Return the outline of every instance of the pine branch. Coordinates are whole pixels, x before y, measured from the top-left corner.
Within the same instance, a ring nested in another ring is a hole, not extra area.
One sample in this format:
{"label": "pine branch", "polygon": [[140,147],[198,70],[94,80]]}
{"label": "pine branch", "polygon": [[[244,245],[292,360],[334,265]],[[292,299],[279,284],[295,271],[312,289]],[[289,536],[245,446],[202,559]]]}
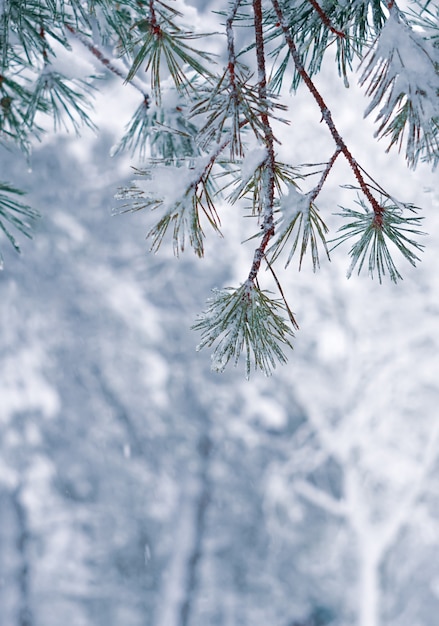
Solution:
{"label": "pine branch", "polygon": [[264,164],[263,194],[262,207],[263,205],[262,240],[255,252],[251,269],[248,278],[251,283],[256,279],[261,263],[268,245],[274,234],[274,216],[275,164],[274,137],[268,114],[267,91],[267,82],[265,64],[262,6],[261,0],[253,0],[255,40],[258,76],[258,88],[261,105],[261,117],[264,133],[265,145],[267,152],[267,157]]}
{"label": "pine branch", "polygon": [[284,34],[285,40],[296,68],[318,105],[322,114],[322,118],[325,122],[338,148],[342,152],[349,164],[364,194],[369,201],[373,209],[377,227],[382,223],[382,216],[383,210],[376,199],[371,192],[362,175],[362,173],[356,161],[344,141],[336,127],[331,113],[319,91],[317,89],[304,67],[299,54],[295,45],[279,4],[278,0],[272,0],[273,6]]}
{"label": "pine branch", "polygon": [[333,241],[337,243],[334,248],[352,238],[358,236],[349,253],[352,259],[348,274],[349,278],[358,264],[358,273],[360,273],[367,258],[368,261],[368,271],[372,278],[376,271],[380,284],[387,271],[393,283],[403,278],[398,271],[392,257],[388,244],[392,243],[414,267],[419,259],[414,250],[421,251],[423,247],[412,237],[426,234],[417,229],[423,217],[406,217],[403,213],[404,209],[414,213],[418,210],[415,206],[400,203],[385,205],[382,224],[378,227],[373,216],[362,201],[358,201],[363,211],[356,211],[342,207],[343,211],[340,215],[350,221],[339,229],[341,235]]}
{"label": "pine branch", "polygon": [[[39,218],[39,213],[34,209],[29,206],[22,203],[16,197],[24,196],[24,192],[12,186],[8,183],[0,182],[0,228],[16,251],[20,253],[20,246],[14,235],[11,231],[11,227],[19,231],[28,238],[32,238],[32,222]],[[3,258],[0,252],[0,269],[3,269]]]}
{"label": "pine branch", "polygon": [[[127,77],[126,73],[112,61],[99,49],[97,45],[92,43],[84,34],[79,32],[69,24],[65,24],[66,29],[92,53],[94,57],[100,61],[104,67],[120,78],[126,81]],[[141,94],[145,100],[149,101],[149,97],[145,92],[142,85],[135,80],[130,80],[128,84],[129,84]]]}
{"label": "pine branch", "polygon": [[[335,44],[336,48],[335,56],[339,74],[343,79],[345,86],[349,87],[348,71],[352,70],[352,62],[355,57],[361,58],[363,48],[368,46],[369,38],[379,31],[385,18],[380,2],[328,2],[320,3],[308,0],[293,3],[281,3],[283,15],[288,29],[293,35],[303,65],[310,77],[320,71],[326,53],[330,46]],[[286,71],[291,57],[289,50],[285,51],[284,37],[280,22],[275,12],[271,17],[270,23],[269,40],[277,40],[281,34],[283,40],[274,50],[275,58],[282,58],[274,74],[272,81],[273,89],[279,90],[285,77],[292,74]],[[291,90],[296,91],[302,79],[300,74],[295,68],[291,82]]]}
{"label": "pine branch", "polygon": [[236,366],[242,351],[246,352],[246,377],[249,378],[252,369],[261,371],[268,376],[276,366],[276,362],[285,363],[286,357],[281,346],[286,345],[292,348],[291,340],[295,335],[282,315],[286,310],[284,302],[271,298],[266,291],[261,291],[252,281],[247,280],[239,289],[231,289],[213,290],[213,297],[208,300],[208,307],[200,316],[192,328],[202,332],[201,341],[197,349],[200,350],[206,346],[211,347],[216,341],[217,345],[212,355],[212,370],[222,372],[231,359]]}
{"label": "pine branch", "polygon": [[69,80],[57,72],[51,69],[50,63],[47,63],[36,82],[34,91],[30,99],[25,121],[27,125],[32,126],[37,111],[42,111],[52,117],[55,133],[62,127],[68,130],[68,120],[78,136],[82,124],[94,130],[98,129],[90,117],[86,109],[92,109],[91,105],[86,96],[86,91],[90,91],[90,87],[85,81]]}
{"label": "pine branch", "polygon": [[400,150],[406,135],[406,156],[409,166],[415,167],[420,156],[436,165],[439,159],[439,107],[438,103],[439,85],[439,54],[436,47],[426,39],[422,31],[416,33],[393,2],[389,17],[367,58],[367,62],[360,79],[360,84],[368,83],[366,93],[372,98],[366,110],[365,116],[379,107],[376,121],[380,122],[376,135],[382,137],[390,137],[389,149],[397,143]]}
{"label": "pine branch", "polygon": [[187,96],[193,88],[191,81],[187,76],[187,65],[198,75],[210,80],[212,73],[203,65],[203,61],[212,62],[212,55],[189,45],[188,41],[201,37],[190,31],[184,31],[175,23],[174,18],[182,14],[166,5],[155,0],[149,0],[149,14],[147,19],[136,22],[134,26],[137,28],[138,36],[130,45],[124,51],[135,54],[126,79],[127,83],[136,75],[142,65],[145,64],[145,71],[151,71],[151,90],[157,104],[161,104],[162,91],[161,86],[161,66],[163,61],[165,62],[176,89],[182,94]]}
{"label": "pine branch", "polygon": [[314,7],[320,18],[327,29],[338,37],[345,38],[346,36],[344,33],[337,29],[333,26],[329,17],[322,8],[316,0],[308,0],[310,4]]}
{"label": "pine branch", "polygon": [[276,222],[276,236],[273,244],[268,251],[271,255],[271,263],[275,262],[288,243],[291,247],[285,266],[289,265],[295,253],[301,236],[302,241],[300,246],[299,269],[301,270],[303,259],[310,244],[311,254],[314,272],[320,267],[319,252],[318,246],[319,240],[329,261],[330,258],[326,240],[326,235],[329,231],[325,223],[320,216],[315,201],[321,190],[341,150],[338,147],[325,167],[318,184],[307,194],[299,194],[296,183],[287,182],[287,194],[282,194],[280,205],[281,216]]}
{"label": "pine branch", "polygon": [[[160,217],[147,233],[147,239],[151,240],[151,250],[155,251],[159,249],[168,230],[172,231],[174,253],[177,257],[180,252],[184,252],[187,240],[199,258],[204,255],[204,233],[199,216],[203,214],[211,227],[220,235],[220,221],[212,197],[212,183],[210,171],[215,161],[214,156],[209,159],[202,158],[190,160],[180,159],[176,165],[158,165],[162,161],[150,162],[151,169],[136,170],[136,174],[141,178],[129,187],[122,188],[116,198],[127,201],[119,212],[136,211],[147,209],[160,212]],[[180,181],[178,189],[174,189],[173,182],[176,178]]]}
{"label": "pine branch", "polygon": [[243,148],[240,133],[240,128],[239,111],[242,100],[238,91],[236,72],[236,58],[234,37],[233,28],[233,23],[240,5],[242,4],[242,0],[236,0],[226,20],[227,49],[228,57],[228,63],[227,67],[230,83],[230,98],[233,105],[232,137],[231,146],[231,159],[235,156],[243,156]]}
{"label": "pine branch", "polygon": [[352,263],[348,273],[348,277],[358,262],[360,272],[370,246],[369,263],[369,272],[372,276],[376,269],[380,283],[384,274],[388,271],[393,282],[402,277],[397,270],[387,245],[386,239],[392,241],[407,260],[414,265],[418,257],[412,252],[411,247],[420,250],[422,246],[406,236],[403,231],[408,231],[415,235],[420,235],[421,231],[413,230],[413,224],[419,223],[419,218],[402,218],[399,213],[400,208],[378,202],[372,192],[363,175],[363,171],[356,161],[342,138],[333,121],[331,113],[322,97],[304,68],[283,16],[278,0],[271,0],[284,33],[285,39],[297,69],[320,108],[322,115],[340,152],[345,156],[359,184],[360,188],[372,207],[372,214],[366,210],[366,215],[345,209],[341,216],[346,217],[354,217],[354,221],[341,228],[346,231],[343,236],[337,239],[340,243],[353,236],[360,235],[360,239],[351,249]]}
{"label": "pine branch", "polygon": [[314,202],[320,193],[329,174],[337,158],[341,152],[341,149],[338,145],[335,151],[331,158],[328,162],[323,172],[320,180],[316,187],[312,191],[310,197],[310,201]]}

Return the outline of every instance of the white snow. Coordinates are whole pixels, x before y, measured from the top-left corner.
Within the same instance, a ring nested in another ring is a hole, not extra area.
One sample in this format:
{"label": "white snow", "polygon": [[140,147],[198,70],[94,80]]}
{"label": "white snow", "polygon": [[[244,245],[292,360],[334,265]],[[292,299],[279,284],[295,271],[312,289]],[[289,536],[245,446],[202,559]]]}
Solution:
{"label": "white snow", "polygon": [[143,292],[141,284],[134,281],[132,276],[127,275],[124,280],[114,281],[111,271],[107,268],[103,267],[93,268],[93,275],[91,279],[95,287],[104,297],[109,307],[120,316],[133,331],[140,332],[144,337],[158,342],[163,340],[163,331],[158,318],[156,309],[149,304]]}
{"label": "white snow", "polygon": [[84,48],[79,42],[72,38],[69,42],[71,49],[69,50],[50,35],[46,35],[49,46],[53,49],[55,56],[49,55],[50,62],[48,67],[49,71],[54,71],[59,73],[69,79],[76,79],[84,81],[89,80],[92,75],[102,74],[102,68],[98,66],[97,59],[95,65],[90,62],[85,56],[84,52]]}
{"label": "white snow", "polygon": [[43,349],[37,345],[24,348],[3,358],[0,364],[1,397],[0,414],[0,422],[8,423],[16,412],[33,410],[40,412],[45,418],[54,418],[61,407],[60,399],[56,390],[48,381],[43,372],[46,355]]}
{"label": "white snow", "polygon": [[267,149],[264,147],[258,147],[249,151],[245,156],[241,165],[241,172],[242,182],[245,183],[249,181],[253,176],[258,167],[262,164],[267,157]]}
{"label": "white snow", "polygon": [[309,198],[309,194],[302,194],[295,185],[288,183],[287,186],[287,193],[282,196],[280,203],[280,210],[283,218],[283,222],[285,225],[290,223],[295,216],[300,213],[304,214],[306,216],[309,212],[310,201]]}
{"label": "white snow", "polygon": [[185,196],[192,184],[198,181],[209,161],[209,158],[201,157],[193,161],[190,167],[183,166],[179,167],[170,165],[168,166],[155,166],[150,175],[137,177],[133,182],[146,196],[155,199],[160,199],[163,203],[165,211],[170,211],[177,203],[186,201]]}
{"label": "white snow", "polygon": [[[439,104],[437,96],[439,88],[439,75],[435,66],[439,61],[439,55],[437,49],[424,37],[422,33],[415,30],[402,20],[397,10],[392,10],[380,34],[372,57],[371,66],[367,64],[360,81],[365,81],[375,63],[374,70],[379,72],[385,64],[389,63],[387,83],[392,84],[391,91],[392,96],[383,102],[380,114],[384,116],[395,107],[396,99],[400,94],[408,94],[413,103],[420,118],[426,122],[434,116],[439,116]],[[377,97],[379,89],[366,110],[366,116],[377,104]]]}

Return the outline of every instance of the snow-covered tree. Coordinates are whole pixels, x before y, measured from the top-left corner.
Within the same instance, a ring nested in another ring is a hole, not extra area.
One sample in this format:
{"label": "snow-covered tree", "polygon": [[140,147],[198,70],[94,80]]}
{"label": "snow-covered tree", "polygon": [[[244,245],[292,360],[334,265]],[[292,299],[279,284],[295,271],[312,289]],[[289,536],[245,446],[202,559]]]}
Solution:
{"label": "snow-covered tree", "polygon": [[[33,245],[20,257],[5,249],[6,270],[0,274],[0,588],[1,615],[8,625],[56,626],[64,621],[97,626],[180,624],[184,618],[190,626],[252,624],[259,626],[355,626],[359,576],[356,541],[348,520],[307,502],[293,487],[295,480],[306,480],[337,498],[342,494],[339,467],[332,459],[313,474],[292,473],[273,521],[274,468],[281,479],[301,456],[300,424],[339,417],[347,448],[361,425],[363,452],[384,449],[386,462],[371,469],[392,479],[391,462],[401,460],[400,478],[410,489],[412,460],[434,428],[437,387],[437,237],[430,237],[423,264],[407,272],[403,283],[381,291],[375,280],[344,281],[343,262],[323,266],[319,277],[306,265],[292,286],[301,305],[303,328],[294,359],[271,380],[257,375],[248,383],[229,371],[219,377],[206,372],[204,359],[194,353],[190,323],[210,284],[232,284],[239,279],[243,257],[235,258],[232,230],[227,240],[213,239],[202,264],[194,255],[181,256],[177,281],[171,250],[145,257],[138,233],[143,214],[107,219],[114,185],[126,184],[126,158],[109,160],[107,156],[114,139],[104,135],[97,143],[62,137],[36,148],[31,171],[2,152],[1,169],[10,181],[23,174],[32,205],[49,207]],[[434,626],[438,609],[437,488],[434,471],[426,477],[407,524],[385,558],[380,573],[381,612],[385,626]],[[398,497],[394,482],[388,491],[372,494],[374,504],[386,513]],[[106,86],[105,116],[113,117],[112,84]],[[407,430],[420,435],[413,448],[400,448]],[[308,460],[318,462],[314,452],[325,454],[316,435]],[[429,230],[437,234],[437,211],[431,211]],[[379,421],[391,439],[394,431],[394,446],[380,436]],[[420,189],[427,180],[415,172]]]}
{"label": "snow-covered tree", "polygon": [[[381,282],[386,274],[396,282],[401,276],[393,257],[398,252],[414,266],[422,248],[419,209],[386,190],[386,179],[377,182],[361,165],[361,157],[345,142],[315,78],[327,57],[334,62],[341,80],[340,93],[348,84],[354,67],[369,99],[365,114],[376,112],[378,126],[377,135],[404,150],[410,168],[425,160],[435,167],[439,161],[439,8],[436,2],[413,2],[410,8],[401,8],[395,1],[234,0],[215,7],[212,34],[192,26],[196,12],[182,1],[140,0],[109,1],[5,0],[1,4],[0,139],[5,146],[15,144],[28,153],[51,119],[55,130],[68,128],[80,133],[81,126],[95,127],[92,112],[93,92],[99,88],[98,73],[110,72],[139,92],[139,104],[115,152],[129,150],[140,159],[133,183],[119,192],[123,211],[148,210],[150,223],[147,238],[155,252],[169,235],[176,255],[189,245],[199,257],[204,255],[206,230],[221,234],[221,223],[228,220],[224,202],[241,205],[253,219],[248,238],[254,242],[253,255],[239,285],[216,289],[194,327],[201,332],[200,347],[215,345],[212,368],[221,370],[245,351],[247,377],[253,367],[269,374],[278,361],[285,362],[284,346],[291,347],[297,324],[274,268],[279,258],[288,266],[296,254],[300,267],[308,250],[314,270],[319,267],[321,255],[329,258],[331,248],[351,242],[349,274],[364,267]],[[331,152],[322,155],[317,145],[312,165],[300,161],[300,146],[295,148],[292,161],[279,160],[278,148],[290,122],[300,124],[302,112],[288,101],[301,87],[316,105],[315,122],[324,124],[334,143]],[[5,182],[0,187],[0,228],[17,249],[14,228],[29,236],[36,211],[21,201],[17,185]],[[342,158],[349,165],[349,177],[343,183],[352,190],[351,205],[341,208],[339,230],[330,236],[327,224],[330,210],[318,201],[330,173]],[[276,296],[260,285],[260,269],[267,267]]]}
{"label": "snow-covered tree", "polygon": [[[336,284],[329,283],[314,304],[313,320],[319,319],[324,329],[323,317],[339,321],[331,329],[334,336],[328,337],[326,328],[320,336],[321,344],[309,335],[299,365],[289,370],[288,382],[293,380],[297,399],[302,403],[306,419],[291,439],[282,441],[283,461],[276,460],[268,470],[266,496],[274,535],[279,528],[287,544],[294,541],[312,525],[315,534],[306,546],[302,545],[298,557],[299,567],[309,575],[310,567],[320,589],[327,589],[336,578],[333,600],[338,598],[341,623],[371,626],[418,623],[429,624],[429,616],[421,617],[423,602],[438,603],[433,582],[437,576],[435,560],[430,557],[439,550],[439,541],[435,531],[437,516],[436,479],[439,462],[439,434],[435,408],[439,398],[434,372],[438,366],[437,340],[430,330],[437,327],[437,313],[431,317],[432,324],[407,324],[435,301],[435,289],[418,284],[412,275],[405,297],[396,290],[387,306],[380,305],[380,322],[364,316],[361,328],[355,322],[364,303],[354,305],[355,297],[344,296],[344,306],[339,305]],[[410,575],[425,567],[425,591],[422,600],[410,587]],[[395,304],[401,312],[401,320],[393,324],[383,324]],[[377,352],[374,338],[382,344]]]}

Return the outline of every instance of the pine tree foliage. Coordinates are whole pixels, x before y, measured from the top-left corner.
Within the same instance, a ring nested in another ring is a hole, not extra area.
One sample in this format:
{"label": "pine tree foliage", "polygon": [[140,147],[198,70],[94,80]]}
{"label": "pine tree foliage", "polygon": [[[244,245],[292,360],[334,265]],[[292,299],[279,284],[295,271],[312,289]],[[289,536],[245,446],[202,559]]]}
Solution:
{"label": "pine tree foliage", "polygon": [[[32,221],[38,217],[38,213],[31,207],[22,203],[16,198],[23,195],[22,191],[13,187],[7,183],[0,182],[0,229],[5,235],[15,249],[19,252],[21,247],[11,231],[12,226],[27,237],[31,237],[31,227]],[[0,253],[0,269],[3,269],[3,259]]]}
{"label": "pine tree foliage", "polygon": [[[277,363],[286,361],[282,346],[290,347],[296,323],[273,267],[278,261],[288,266],[296,256],[300,269],[308,251],[314,271],[318,269],[322,255],[329,258],[329,244],[351,243],[348,275],[365,267],[381,281],[386,274],[395,282],[402,277],[393,256],[400,254],[413,266],[418,260],[421,217],[413,205],[397,200],[367,174],[339,132],[324,97],[312,80],[327,56],[335,61],[342,88],[359,79],[369,100],[365,114],[376,113],[377,134],[403,150],[410,168],[425,160],[435,168],[439,161],[439,3],[416,1],[405,11],[395,1],[363,0],[336,3],[331,0],[226,0],[216,8],[217,33],[198,32],[190,25],[183,0],[71,0],[2,0],[0,7],[0,140],[5,147],[17,145],[26,153],[50,126],[79,132],[84,125],[93,128],[93,91],[99,88],[100,74],[111,72],[120,79],[120,88],[135,88],[139,94],[139,104],[114,152],[128,151],[138,160],[133,183],[118,192],[122,211],[147,210],[152,223],[147,236],[154,252],[169,238],[177,255],[190,246],[198,256],[203,256],[208,229],[220,234],[220,203],[238,204],[255,219],[254,256],[240,286],[216,290],[194,327],[201,332],[201,347],[214,345],[213,366],[219,370],[245,352],[247,376],[253,368],[269,374]],[[307,90],[320,109],[321,118],[334,142],[334,151],[325,163],[316,162],[311,169],[301,163],[282,163],[277,153],[282,125],[301,118],[290,102],[299,87]],[[325,215],[334,208],[321,205],[319,197],[337,159],[347,160],[353,176],[344,186],[353,190],[353,205],[336,213],[341,221],[339,234],[329,235]],[[36,212],[17,200],[18,189],[4,182],[0,196],[0,228],[18,250],[13,228],[28,236]],[[258,273],[266,267],[281,298],[259,288]]]}
{"label": "pine tree foliage", "polygon": [[362,211],[345,208],[339,215],[346,219],[346,223],[339,230],[340,234],[335,247],[341,243],[357,237],[350,251],[352,262],[348,272],[349,278],[357,264],[359,274],[367,257],[369,274],[373,277],[377,273],[379,281],[388,273],[393,283],[402,278],[394,262],[388,244],[393,243],[405,258],[414,266],[419,259],[414,250],[420,251],[424,247],[412,237],[423,235],[422,231],[416,229],[422,218],[418,216],[406,217],[403,211],[416,213],[417,208],[412,205],[404,205],[382,204],[384,209],[381,216],[377,216],[368,207],[363,200],[358,201]]}
{"label": "pine tree foliage", "polygon": [[402,144],[405,132],[407,136],[406,145],[406,158],[411,166],[415,166],[420,156],[436,164],[439,152],[439,120],[437,102],[439,91],[439,74],[438,69],[439,59],[437,46],[413,29],[394,4],[388,19],[382,29],[380,35],[366,60],[366,65],[361,78],[361,83],[367,84],[367,94],[372,97],[365,114],[379,108],[377,119],[380,124],[377,135],[390,137],[390,147],[395,143]]}
{"label": "pine tree foliage", "polygon": [[[213,297],[208,300],[208,307],[193,328],[202,332],[199,349],[218,342],[212,355],[212,368],[217,371],[223,371],[230,359],[237,363],[244,348],[246,357],[246,374],[248,378],[252,368],[268,371],[276,365],[276,361],[286,362],[286,357],[281,347],[282,343],[292,348],[291,340],[294,336],[291,326],[283,320],[287,307],[282,300],[274,299],[251,281],[247,281],[237,289],[213,290]],[[294,318],[291,318],[292,324],[297,328]]]}

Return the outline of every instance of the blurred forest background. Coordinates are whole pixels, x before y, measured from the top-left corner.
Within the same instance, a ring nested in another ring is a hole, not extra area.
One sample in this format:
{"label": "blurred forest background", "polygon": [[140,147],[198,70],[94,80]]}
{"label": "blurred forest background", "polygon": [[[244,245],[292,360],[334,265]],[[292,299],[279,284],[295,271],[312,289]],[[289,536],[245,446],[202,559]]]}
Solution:
{"label": "blurred forest background", "polygon": [[[290,267],[282,276],[289,302],[301,325],[288,363],[269,378],[256,375],[246,382],[242,365],[221,375],[210,373],[209,352],[196,352],[197,335],[189,329],[211,289],[238,283],[252,250],[239,244],[251,231],[237,208],[220,211],[226,238],[210,238],[203,261],[188,253],[176,261],[166,246],[155,256],[147,254],[145,214],[112,215],[117,188],[130,180],[130,158],[108,156],[137,102],[136,96],[114,79],[107,79],[96,102],[101,131],[98,137],[86,131],[84,138],[51,135],[35,148],[29,164],[19,153],[0,153],[2,177],[30,190],[27,201],[42,212],[34,237],[19,257],[3,245],[5,268],[0,278],[0,626],[296,626],[436,626],[439,609],[439,271],[439,198],[437,175],[422,167],[411,173],[396,154],[389,156],[372,138],[372,123],[362,121],[363,102],[354,84],[347,93],[329,69],[318,79],[345,137],[355,144],[365,166],[392,192],[425,208],[426,249],[419,267],[401,266],[404,282],[380,285],[365,277],[345,279],[348,257],[338,249],[318,274]],[[306,93],[292,102],[293,122],[280,149],[289,152],[321,144],[323,160],[331,144]],[[342,164],[325,194],[327,216],[344,203]]]}

